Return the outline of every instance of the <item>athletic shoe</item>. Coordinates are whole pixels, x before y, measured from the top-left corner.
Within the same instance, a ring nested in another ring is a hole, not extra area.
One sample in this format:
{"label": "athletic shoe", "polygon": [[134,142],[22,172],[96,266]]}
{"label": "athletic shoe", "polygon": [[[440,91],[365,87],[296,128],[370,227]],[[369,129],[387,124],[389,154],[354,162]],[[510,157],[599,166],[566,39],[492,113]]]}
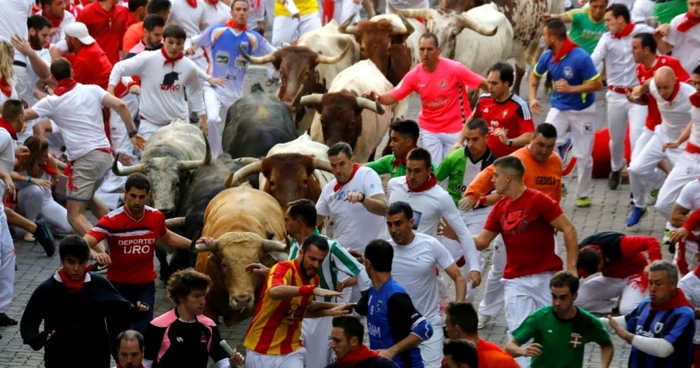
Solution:
{"label": "athletic shoe", "polygon": [[562,176],[568,176],[572,172],[574,167],[576,163],[576,157],[571,158],[569,154],[571,151],[573,144],[571,138],[567,138],[564,144],[558,147],[557,148],[562,161]]}
{"label": "athletic shoe", "polygon": [[637,225],[641,220],[642,218],[646,216],[648,212],[646,208],[634,207],[630,216],[627,220],[627,226],[630,227]]}
{"label": "athletic shoe", "polygon": [[622,181],[622,170],[617,170],[619,171],[614,171],[610,173],[608,181],[609,189],[614,190],[618,188]]}
{"label": "athletic shoe", "polygon": [[25,232],[24,237],[23,235],[23,239],[25,242],[29,242],[32,243],[36,241],[34,235],[29,232]]}
{"label": "athletic shoe", "polygon": [[48,229],[48,227],[44,221],[40,219],[36,221],[37,230],[34,234],[34,236],[39,244],[40,244],[46,253],[47,256],[50,257],[54,255],[56,249],[54,237]]}
{"label": "athletic shoe", "polygon": [[97,274],[105,274],[107,273],[108,265],[102,265],[96,262],[91,265],[91,269],[90,272]]}
{"label": "athletic shoe", "polygon": [[11,318],[4,313],[0,313],[0,327],[14,326],[18,324],[19,323],[15,320]]}
{"label": "athletic shoe", "polygon": [[591,205],[591,201],[590,197],[581,197],[576,199],[576,207],[584,208],[592,206]]}
{"label": "athletic shoe", "polygon": [[486,325],[490,323],[493,318],[493,317],[485,315],[479,315],[478,318],[478,323],[477,327],[478,329],[482,329],[486,327]]}
{"label": "athletic shoe", "polygon": [[666,245],[668,246],[668,250],[671,255],[675,255],[676,248],[675,244],[671,243],[670,239],[672,235],[672,231],[668,229],[665,229],[664,234],[662,240],[662,244]]}

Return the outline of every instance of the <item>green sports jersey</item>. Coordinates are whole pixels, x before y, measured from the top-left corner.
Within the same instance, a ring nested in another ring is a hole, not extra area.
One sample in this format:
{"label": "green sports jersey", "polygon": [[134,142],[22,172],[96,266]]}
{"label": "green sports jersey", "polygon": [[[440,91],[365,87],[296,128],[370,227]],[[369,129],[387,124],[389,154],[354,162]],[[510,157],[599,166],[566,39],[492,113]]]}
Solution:
{"label": "green sports jersey", "polygon": [[653,11],[652,15],[658,18],[659,24],[666,24],[670,23],[673,18],[680,14],[684,14],[688,11],[688,7],[687,0],[672,0],[664,2],[655,2]]}
{"label": "green sports jersey", "polygon": [[403,163],[399,163],[398,166],[394,166],[392,163],[396,158],[394,154],[390,154],[377,160],[367,163],[366,166],[372,169],[380,175],[387,174],[391,174],[391,178],[400,177],[406,175],[406,167]]}
{"label": "green sports jersey", "polygon": [[599,40],[604,33],[608,32],[608,29],[606,28],[604,18],[597,22],[596,22],[591,18],[589,10],[576,9],[567,12],[572,21],[569,33],[571,40],[580,45],[589,55],[592,54]]}
{"label": "green sports jersey", "polygon": [[480,161],[476,162],[468,161],[465,152],[465,148],[463,147],[449,153],[441,163],[435,172],[436,178],[440,182],[449,177],[447,190],[454,201],[457,206],[467,187],[480,172],[494,161],[496,157],[488,148]]}
{"label": "green sports jersey", "polygon": [[523,345],[531,339],[542,346],[542,355],[532,358],[531,367],[564,368],[583,367],[584,345],[592,341],[602,346],[609,346],[611,342],[610,336],[600,321],[590,313],[578,308],[576,316],[570,320],[561,320],[554,313],[551,305],[540,309],[528,316],[525,320],[511,335],[518,344]]}

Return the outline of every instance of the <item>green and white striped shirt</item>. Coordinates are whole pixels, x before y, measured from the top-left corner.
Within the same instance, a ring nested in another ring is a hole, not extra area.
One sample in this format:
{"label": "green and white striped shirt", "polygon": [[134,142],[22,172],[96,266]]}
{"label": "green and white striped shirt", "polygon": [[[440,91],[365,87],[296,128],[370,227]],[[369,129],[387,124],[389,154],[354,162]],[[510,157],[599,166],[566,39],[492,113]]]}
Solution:
{"label": "green and white striped shirt", "polygon": [[[365,291],[370,285],[370,281],[363,265],[358,262],[347,250],[347,249],[332,239],[320,234],[316,227],[313,234],[322,236],[329,243],[329,254],[324,260],[318,273],[320,280],[319,286],[324,289],[330,290],[334,290],[338,282],[338,272],[347,275],[357,277],[358,284],[353,287],[359,287]],[[291,243],[289,255],[289,260],[297,259],[301,246],[295,237]],[[322,302],[332,302],[333,297],[322,297],[316,296],[314,300]]]}

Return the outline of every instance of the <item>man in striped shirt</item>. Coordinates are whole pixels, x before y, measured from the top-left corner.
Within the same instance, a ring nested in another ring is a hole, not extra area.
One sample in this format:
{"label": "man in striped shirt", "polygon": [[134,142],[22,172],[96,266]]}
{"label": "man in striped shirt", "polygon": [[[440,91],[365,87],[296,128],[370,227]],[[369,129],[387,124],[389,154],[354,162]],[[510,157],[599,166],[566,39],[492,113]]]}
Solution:
{"label": "man in striped shirt", "polygon": [[[342,246],[330,238],[320,235],[329,244],[329,255],[324,259],[318,272],[320,289],[341,291],[348,286],[358,284],[362,292],[370,287],[370,280],[363,266]],[[306,318],[302,325],[302,339],[306,348],[306,368],[322,368],[329,364],[333,354],[328,344],[332,328],[332,317],[314,318]],[[307,199],[302,199],[290,203],[285,216],[285,223],[287,232],[292,238],[289,254],[289,260],[297,259],[300,254],[301,245],[310,235],[319,235],[319,231],[315,226],[317,213],[313,202]],[[330,296],[318,296],[314,299],[319,302],[332,302],[334,298]],[[349,276],[338,282],[338,273]],[[261,270],[261,265],[256,265],[256,269]]]}

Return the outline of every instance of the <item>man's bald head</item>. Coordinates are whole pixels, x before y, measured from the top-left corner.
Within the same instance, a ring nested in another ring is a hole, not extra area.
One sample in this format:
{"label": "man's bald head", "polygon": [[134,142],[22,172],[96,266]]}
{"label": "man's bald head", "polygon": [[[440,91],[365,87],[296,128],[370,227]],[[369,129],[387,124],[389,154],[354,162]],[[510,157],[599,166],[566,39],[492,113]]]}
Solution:
{"label": "man's bald head", "polygon": [[663,66],[656,71],[654,77],[654,81],[656,85],[657,89],[659,93],[664,99],[668,100],[670,99],[676,84],[676,77],[673,69],[667,66]]}

